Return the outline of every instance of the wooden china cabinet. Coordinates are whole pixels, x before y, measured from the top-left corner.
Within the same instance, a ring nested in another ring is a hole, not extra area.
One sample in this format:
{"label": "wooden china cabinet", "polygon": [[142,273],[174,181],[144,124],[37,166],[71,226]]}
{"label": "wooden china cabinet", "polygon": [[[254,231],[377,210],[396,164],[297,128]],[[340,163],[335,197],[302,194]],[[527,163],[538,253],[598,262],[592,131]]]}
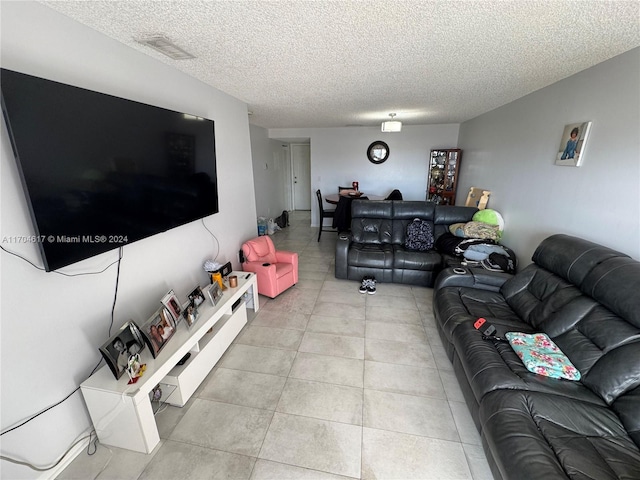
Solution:
{"label": "wooden china cabinet", "polygon": [[435,149],[430,151],[428,177],[426,199],[441,205],[455,205],[456,191],[460,164],[462,153],[462,149]]}

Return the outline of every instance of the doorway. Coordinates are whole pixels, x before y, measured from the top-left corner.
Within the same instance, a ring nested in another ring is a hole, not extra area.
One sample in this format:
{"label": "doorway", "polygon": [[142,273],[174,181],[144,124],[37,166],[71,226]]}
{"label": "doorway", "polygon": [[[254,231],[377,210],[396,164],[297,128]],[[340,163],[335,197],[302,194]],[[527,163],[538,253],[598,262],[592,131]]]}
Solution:
{"label": "doorway", "polygon": [[292,144],[290,145],[292,172],[292,196],[293,210],[311,210],[311,182],[310,159],[310,144]]}

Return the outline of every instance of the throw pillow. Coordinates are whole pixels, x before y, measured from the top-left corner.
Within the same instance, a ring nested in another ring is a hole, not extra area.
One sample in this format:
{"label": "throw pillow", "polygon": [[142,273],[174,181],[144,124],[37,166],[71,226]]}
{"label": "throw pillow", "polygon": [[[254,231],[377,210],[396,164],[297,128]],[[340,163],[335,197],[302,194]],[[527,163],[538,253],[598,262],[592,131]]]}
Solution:
{"label": "throw pillow", "polygon": [[530,334],[515,332],[507,332],[505,335],[511,346],[528,370],[534,373],[555,378],[562,378],[570,380],[580,380],[581,376],[579,371],[573,366],[571,362],[547,335],[542,333]]}

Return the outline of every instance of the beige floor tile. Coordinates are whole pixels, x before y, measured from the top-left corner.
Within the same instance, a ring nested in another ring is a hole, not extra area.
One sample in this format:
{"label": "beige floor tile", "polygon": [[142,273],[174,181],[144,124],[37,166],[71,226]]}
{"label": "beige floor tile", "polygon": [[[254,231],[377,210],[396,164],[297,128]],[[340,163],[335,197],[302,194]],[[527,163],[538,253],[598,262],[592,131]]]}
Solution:
{"label": "beige floor tile", "polygon": [[418,343],[407,343],[367,338],[365,341],[365,360],[369,360],[378,362],[436,368],[436,363],[432,353],[430,345]]}
{"label": "beige floor tile", "polygon": [[417,310],[382,306],[366,306],[366,321],[392,323],[406,324],[421,325],[422,321],[420,314]]}
{"label": "beige floor tile", "polygon": [[338,304],[331,302],[324,302],[317,302],[311,313],[314,315],[349,318],[363,320],[365,319],[365,305],[354,305]]}
{"label": "beige floor tile", "polygon": [[460,439],[447,401],[439,399],[364,389],[364,404],[363,425],[367,427],[436,438],[459,442]]}
{"label": "beige floor tile", "polygon": [[296,356],[296,352],[291,350],[284,350],[236,344],[231,346],[219,364],[223,367],[233,369],[250,371],[260,373],[265,373],[284,376],[288,375]]}
{"label": "beige floor tile", "polygon": [[248,456],[235,454],[172,441],[167,441],[153,458],[139,478],[141,480],[168,480],[192,478],[197,479],[205,478],[210,479],[234,479],[238,480],[249,479],[256,459]]}
{"label": "beige floor tile", "polygon": [[340,310],[342,304],[353,306],[365,307],[366,300],[366,296],[358,291],[359,285],[355,284],[347,288],[340,290],[332,290],[322,289],[318,297],[318,302],[337,304],[333,306],[338,310]]}
{"label": "beige floor tile", "polygon": [[297,313],[285,313],[274,310],[267,310],[261,309],[251,323],[252,326],[258,326],[289,329],[300,330],[305,330],[310,316],[309,314]]}
{"label": "beige floor tile", "polygon": [[196,399],[190,409],[172,433],[169,440],[192,444],[238,454],[256,457],[260,450],[264,438],[272,418],[273,412],[264,410],[199,399]]}
{"label": "beige floor tile", "polygon": [[360,477],[361,465],[362,427],[292,415],[275,413],[259,454],[260,458],[330,473],[355,477]]}
{"label": "beige floor tile", "polygon": [[362,389],[351,387],[289,378],[275,411],[291,414],[357,425],[362,425]]}
{"label": "beige floor tile", "polygon": [[383,322],[366,322],[365,337],[376,339],[397,341],[411,343],[418,343],[427,344],[428,340],[422,325],[395,324]]}
{"label": "beige floor tile", "polygon": [[310,332],[305,332],[299,347],[299,352],[313,353],[326,355],[360,359],[364,359],[364,338],[360,337],[344,336],[330,334]]}
{"label": "beige floor tile", "polygon": [[364,337],[365,333],[365,321],[354,319],[338,317],[329,317],[317,315],[311,315],[306,330],[309,332],[324,333],[360,337]]}
{"label": "beige floor tile", "polygon": [[471,415],[465,402],[449,401],[449,405],[462,443],[474,445],[481,445],[481,438]]}
{"label": "beige floor tile", "polygon": [[494,480],[494,478],[484,452],[482,446],[478,445],[463,444],[463,448],[472,474],[473,480]]}
{"label": "beige floor tile", "polygon": [[362,388],[363,384],[364,361],[355,359],[314,354],[299,352],[291,368],[289,377]]}
{"label": "beige floor tile", "polygon": [[464,451],[460,443],[368,428],[364,427],[363,432],[362,465],[362,479],[366,480],[381,479],[428,480],[473,480],[467,463]]}
{"label": "beige floor tile", "polygon": [[450,401],[465,402],[464,396],[455,374],[453,370],[447,371],[440,370],[439,372],[445,392],[447,397]]}
{"label": "beige floor tile", "polygon": [[247,327],[245,331],[238,336],[235,343],[241,344],[273,348],[293,350],[297,350],[305,332],[298,330],[277,328],[257,326],[252,325]]}
{"label": "beige floor tile", "polygon": [[347,477],[309,469],[284,464],[261,459],[258,459],[255,466],[250,480],[350,480],[354,477]]}
{"label": "beige floor tile", "polygon": [[381,307],[397,309],[401,309],[418,310],[414,297],[410,296],[406,297],[377,294],[373,295],[367,295],[367,307]]}
{"label": "beige floor tile", "polygon": [[275,410],[286,381],[285,377],[267,374],[219,368],[209,380],[200,393],[199,398],[239,405],[270,410]]}
{"label": "beige floor tile", "polygon": [[435,398],[446,399],[445,391],[439,376],[437,369],[402,365],[398,365],[368,361],[365,361],[364,387],[371,389],[416,395],[433,397]]}

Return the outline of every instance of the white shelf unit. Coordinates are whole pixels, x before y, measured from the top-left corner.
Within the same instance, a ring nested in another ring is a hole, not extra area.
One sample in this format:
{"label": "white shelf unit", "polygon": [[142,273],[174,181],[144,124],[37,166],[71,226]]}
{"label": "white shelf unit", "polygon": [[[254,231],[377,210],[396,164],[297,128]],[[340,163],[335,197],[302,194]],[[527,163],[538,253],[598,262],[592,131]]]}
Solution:
{"label": "white shelf unit", "polygon": [[[171,385],[176,389],[165,399],[168,404],[183,406],[217,362],[247,322],[247,306],[257,312],[259,308],[256,274],[244,272],[232,272],[238,279],[238,286],[234,288],[227,287],[215,308],[208,299],[200,306],[198,319],[190,328],[183,320],[177,327],[175,334],[154,360],[147,347],[141,354],[142,362],[146,364],[146,370],[135,384],[128,385],[128,378],[125,374],[117,381],[106,364],[81,384],[81,390],[99,440],[103,444],[145,453],[150,453],[160,441],[149,394],[157,384]],[[189,351],[191,356],[184,365],[176,365]],[[232,305],[240,299],[240,305],[232,312]]]}

